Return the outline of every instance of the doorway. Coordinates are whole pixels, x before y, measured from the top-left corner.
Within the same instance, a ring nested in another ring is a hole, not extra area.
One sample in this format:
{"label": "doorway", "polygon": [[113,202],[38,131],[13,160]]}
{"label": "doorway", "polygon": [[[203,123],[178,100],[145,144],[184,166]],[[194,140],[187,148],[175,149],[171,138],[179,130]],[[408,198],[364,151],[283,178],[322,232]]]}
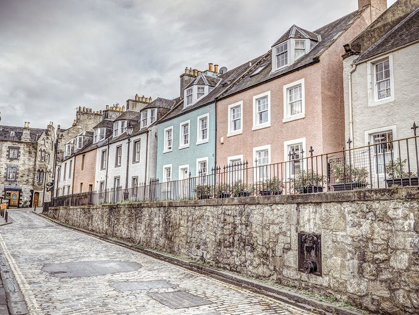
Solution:
{"label": "doorway", "polygon": [[179,188],[180,198],[184,199],[187,198],[188,198],[189,180],[188,171],[189,173],[189,166],[187,165],[183,166],[180,166],[179,169]]}
{"label": "doorway", "polygon": [[19,207],[19,200],[20,192],[18,191],[11,191],[10,193],[10,197],[9,206],[12,207]]}
{"label": "doorway", "polygon": [[34,193],[33,206],[34,207],[38,207],[39,205],[39,194],[40,193],[36,192]]}

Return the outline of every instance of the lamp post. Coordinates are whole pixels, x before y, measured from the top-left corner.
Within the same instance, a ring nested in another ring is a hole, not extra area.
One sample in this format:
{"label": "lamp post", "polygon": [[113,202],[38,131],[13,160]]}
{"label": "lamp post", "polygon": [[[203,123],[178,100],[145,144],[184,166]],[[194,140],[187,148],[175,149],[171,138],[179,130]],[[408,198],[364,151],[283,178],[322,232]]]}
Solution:
{"label": "lamp post", "polygon": [[133,127],[129,121],[126,131],[128,138],[127,158],[126,173],[126,179],[124,196],[124,200],[127,200],[129,196],[128,185],[129,167],[130,146],[131,138],[130,140],[133,131]]}

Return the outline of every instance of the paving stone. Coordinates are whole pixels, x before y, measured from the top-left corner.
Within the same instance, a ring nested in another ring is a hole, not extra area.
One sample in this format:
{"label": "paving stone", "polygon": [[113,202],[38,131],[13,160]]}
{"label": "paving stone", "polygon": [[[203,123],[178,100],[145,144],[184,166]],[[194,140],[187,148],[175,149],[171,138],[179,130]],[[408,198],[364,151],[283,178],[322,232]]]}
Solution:
{"label": "paving stone", "polygon": [[178,286],[168,282],[165,280],[153,280],[151,281],[137,281],[119,282],[115,282],[111,283],[111,286],[120,291],[124,291],[145,290],[155,289],[170,288],[175,288]]}
{"label": "paving stone", "polygon": [[[25,284],[22,288],[22,293],[27,297],[29,309],[38,309],[40,314],[62,315],[66,314],[137,315],[216,315],[237,314],[241,315],[286,314],[304,315],[311,314],[295,307],[255,294],[133,251],[128,249],[101,241],[94,238],[54,224],[31,213],[21,210],[15,210],[10,214],[15,223],[2,227],[0,231],[6,249],[14,261],[14,265]],[[0,273],[4,255],[0,255]],[[125,266],[130,266],[129,270],[120,267]]]}

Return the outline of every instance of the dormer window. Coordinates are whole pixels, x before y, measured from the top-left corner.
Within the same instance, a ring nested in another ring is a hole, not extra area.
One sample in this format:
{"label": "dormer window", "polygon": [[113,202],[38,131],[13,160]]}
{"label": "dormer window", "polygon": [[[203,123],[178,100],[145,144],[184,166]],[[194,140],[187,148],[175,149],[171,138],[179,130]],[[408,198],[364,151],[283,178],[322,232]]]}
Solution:
{"label": "dormer window", "polygon": [[193,93],[193,89],[192,88],[188,88],[190,89],[187,89],[186,94],[186,104],[187,106],[192,104]]}
{"label": "dormer window", "polygon": [[99,129],[95,129],[94,142],[95,143],[96,143],[104,139],[105,139],[106,132],[106,128],[97,128]]}
{"label": "dormer window", "polygon": [[118,126],[119,126],[118,122],[114,122],[113,129],[113,136],[116,137],[119,135],[119,130]]}
{"label": "dormer window", "polygon": [[83,146],[83,138],[82,136],[78,136],[77,139],[77,149],[81,149]]}
{"label": "dormer window", "polygon": [[156,109],[151,109],[150,112],[150,123],[154,123],[152,122],[156,121]]}
{"label": "dormer window", "polygon": [[120,134],[123,134],[126,130],[126,121],[120,121]]}
{"label": "dormer window", "polygon": [[305,40],[295,40],[295,49],[294,60],[296,60],[302,56],[306,53],[305,48]]}
{"label": "dormer window", "polygon": [[197,99],[198,99],[205,95],[205,87],[202,87],[198,86],[197,89]]}
{"label": "dormer window", "polygon": [[277,67],[275,68],[280,68],[286,66],[288,63],[288,42],[286,42],[276,47],[276,59]]}
{"label": "dormer window", "polygon": [[147,127],[147,111],[143,111],[141,114],[141,128],[143,128]]}

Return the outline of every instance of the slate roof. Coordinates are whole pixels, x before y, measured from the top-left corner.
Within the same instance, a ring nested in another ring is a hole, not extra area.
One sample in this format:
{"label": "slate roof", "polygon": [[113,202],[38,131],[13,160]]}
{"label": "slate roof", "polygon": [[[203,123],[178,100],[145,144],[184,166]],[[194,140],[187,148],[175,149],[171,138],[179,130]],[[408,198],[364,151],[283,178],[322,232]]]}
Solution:
{"label": "slate roof", "polygon": [[[24,127],[7,126],[5,125],[0,125],[0,141],[21,141],[22,136]],[[37,141],[42,134],[42,133],[47,131],[47,129],[44,129],[30,128],[30,134],[31,142],[33,143]],[[11,136],[11,131],[14,131],[15,136]]]}
{"label": "slate roof", "polygon": [[95,126],[94,125],[93,129],[102,128],[111,128],[112,130],[113,126],[113,121],[109,120],[105,120],[107,119],[103,120]]}
{"label": "slate roof", "polygon": [[319,41],[320,39],[318,34],[308,31],[299,27],[295,25],[293,25],[290,29],[275,42],[272,46],[273,47],[291,38],[304,39],[310,39],[315,41]]}
{"label": "slate roof", "polygon": [[154,108],[162,108],[171,109],[175,102],[174,100],[171,100],[159,97],[153,101],[149,104],[144,107],[143,109]]}
{"label": "slate roof", "polygon": [[133,120],[137,121],[140,119],[141,115],[141,113],[139,112],[128,110],[123,113],[117,118],[114,121],[114,122],[124,120]]}
{"label": "slate roof", "polygon": [[250,68],[249,64],[252,64],[258,61],[262,56],[256,58],[226,72],[226,73],[218,75],[219,83],[212,91],[203,97],[193,105],[184,108],[184,104],[183,99],[179,99],[179,102],[174,106],[172,111],[171,111],[158,122],[162,122],[167,121],[175,117],[179,116],[203,106],[208,105],[214,102],[217,96],[221,93],[232,83]]}
{"label": "slate roof", "polygon": [[219,81],[219,78],[216,78],[212,76],[206,75],[203,73],[199,75],[186,86],[185,89],[186,89],[194,85],[209,85],[207,86],[215,87]]}
{"label": "slate roof", "polygon": [[[313,64],[319,62],[321,54],[327,47],[333,43],[335,39],[353,20],[359,16],[359,11],[355,11],[312,32],[319,35],[320,39],[316,45],[306,54],[293,63],[278,71],[272,72],[272,51],[271,49],[260,59],[258,63],[253,66],[253,71],[250,72],[231,87],[217,99],[221,99],[232,95],[260,84],[264,83]],[[260,66],[265,66],[259,73],[254,74]]]}
{"label": "slate roof", "polygon": [[364,61],[373,57],[393,50],[408,44],[415,42],[419,40],[419,8],[417,8],[398,24],[392,28],[382,37],[374,44],[370,47],[355,60],[354,63],[358,63]]}

